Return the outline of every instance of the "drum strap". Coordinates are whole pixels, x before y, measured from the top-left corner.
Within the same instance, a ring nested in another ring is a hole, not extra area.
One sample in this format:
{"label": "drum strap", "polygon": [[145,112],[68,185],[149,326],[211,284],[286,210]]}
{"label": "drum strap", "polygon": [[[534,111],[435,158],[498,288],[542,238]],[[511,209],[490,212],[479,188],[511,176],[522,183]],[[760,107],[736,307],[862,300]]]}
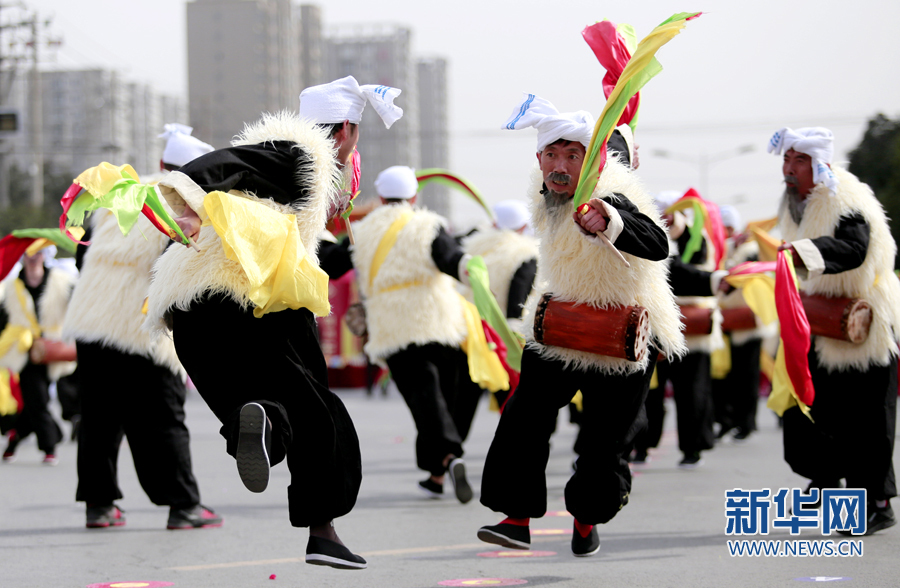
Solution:
{"label": "drum strap", "polygon": [[[28,306],[27,302],[25,286],[21,279],[16,279],[14,283],[17,297],[23,312],[30,324],[30,328],[34,337],[36,338],[41,336],[42,330],[34,311]],[[37,300],[33,302],[37,305]]]}
{"label": "drum strap", "polygon": [[370,270],[369,279],[369,289],[371,292],[375,278],[379,271],[387,256],[396,243],[400,232],[411,219],[413,215],[412,210],[405,210],[391,225],[381,239],[375,253]]}

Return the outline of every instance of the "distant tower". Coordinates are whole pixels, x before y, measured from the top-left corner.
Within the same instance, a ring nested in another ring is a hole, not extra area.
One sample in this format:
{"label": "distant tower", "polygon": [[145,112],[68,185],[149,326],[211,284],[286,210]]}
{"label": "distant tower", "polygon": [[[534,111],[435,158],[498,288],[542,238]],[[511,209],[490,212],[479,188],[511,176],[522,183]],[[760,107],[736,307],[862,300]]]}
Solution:
{"label": "distant tower", "polygon": [[257,120],[262,113],[288,109],[296,110],[301,86],[301,53],[299,11],[290,0],[196,0],[187,4],[189,102],[190,106],[190,122],[196,136],[218,148],[229,146],[232,138],[242,130],[245,124]]}
{"label": "distant tower", "polygon": [[404,116],[388,130],[369,106],[364,114],[360,129],[359,149],[362,159],[361,197],[363,201],[375,196],[374,179],[380,171],[392,165],[419,167],[418,105],[415,78],[416,71],[410,49],[411,31],[406,28],[389,25],[366,25],[336,27],[325,39],[325,78],[331,80],[352,75],[362,84],[381,84],[401,88],[403,93],[394,102],[404,109]]}
{"label": "distant tower", "polygon": [[[449,168],[447,84],[447,61],[442,58],[417,59],[417,83],[419,108],[420,168]],[[422,204],[446,217],[450,217],[450,200],[447,186],[432,184],[425,187],[420,194]]]}

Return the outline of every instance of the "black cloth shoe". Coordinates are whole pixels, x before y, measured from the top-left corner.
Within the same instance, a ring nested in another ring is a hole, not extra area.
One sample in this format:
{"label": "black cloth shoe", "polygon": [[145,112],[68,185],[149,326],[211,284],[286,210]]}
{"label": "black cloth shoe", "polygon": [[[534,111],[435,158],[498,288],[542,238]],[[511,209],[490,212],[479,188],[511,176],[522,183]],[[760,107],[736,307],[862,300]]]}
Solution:
{"label": "black cloth shoe", "polygon": [[169,517],[167,523],[167,529],[173,530],[212,527],[221,527],[223,522],[223,518],[202,505],[198,504],[188,508],[180,508],[170,507]]}
{"label": "black cloth shoe", "polygon": [[702,460],[700,452],[693,452],[691,453],[686,453],[681,461],[679,462],[678,467],[684,469],[693,469],[703,465],[703,460]]}
{"label": "black cloth shoe", "polygon": [[339,569],[358,570],[368,567],[365,559],[352,553],[345,545],[320,537],[310,536],[306,551],[306,564],[329,566]]}
{"label": "black cloth shoe", "polygon": [[[885,508],[879,508],[873,504],[869,504],[867,522],[865,536],[868,536],[878,531],[893,527],[897,522],[893,511],[889,503]],[[852,533],[848,531],[837,531],[840,535],[852,536]]]}
{"label": "black cloth shoe", "polygon": [[429,497],[435,499],[439,499],[443,497],[443,486],[435,482],[429,478],[418,482],[418,488]]}
{"label": "black cloth shoe", "polygon": [[577,557],[586,557],[594,555],[600,551],[600,544],[599,535],[596,524],[594,525],[587,537],[582,537],[577,528],[573,526],[573,534],[571,544],[572,553]]}
{"label": "black cloth shoe", "polygon": [[117,506],[113,505],[96,506],[88,505],[86,508],[86,528],[105,528],[113,526],[122,526],[126,524],[126,520],[121,510]]}
{"label": "black cloth shoe", "polygon": [[751,436],[752,432],[751,430],[739,429],[733,437],[733,441],[740,443],[747,440]]}
{"label": "black cloth shoe", "polygon": [[3,462],[11,463],[15,461],[15,452],[20,440],[20,439],[14,430],[8,434],[8,444],[2,456]]}
{"label": "black cloth shoe", "polygon": [[458,500],[463,504],[465,504],[472,500],[474,493],[466,478],[466,469],[465,462],[460,458],[455,458],[450,463],[448,469],[449,476],[454,488],[455,494]]}
{"label": "black cloth shoe", "polygon": [[270,466],[269,457],[269,449],[271,434],[271,425],[268,421],[264,408],[259,403],[247,403],[240,409],[239,434],[236,455],[237,468],[242,481],[247,489],[256,493],[261,493],[266,489],[269,479]]}
{"label": "black cloth shoe", "polygon": [[516,525],[508,523],[502,523],[495,525],[481,527],[477,534],[478,538],[484,542],[494,544],[513,549],[520,549],[525,550],[530,549],[530,531],[529,526]]}
{"label": "black cloth shoe", "polygon": [[637,465],[643,465],[650,461],[650,459],[647,450],[635,450],[634,454],[631,456],[630,463]]}

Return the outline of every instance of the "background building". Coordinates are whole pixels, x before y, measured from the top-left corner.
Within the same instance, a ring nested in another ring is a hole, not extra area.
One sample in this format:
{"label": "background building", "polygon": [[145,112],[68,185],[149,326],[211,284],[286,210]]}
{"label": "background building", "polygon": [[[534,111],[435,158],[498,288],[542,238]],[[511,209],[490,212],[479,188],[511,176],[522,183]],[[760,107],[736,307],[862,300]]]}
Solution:
{"label": "background building", "polygon": [[284,109],[297,109],[301,83],[300,10],[289,0],[196,0],[187,4],[188,87],[190,110],[190,123],[194,128],[194,135],[217,148],[229,146],[232,138],[242,130],[245,124],[257,120],[262,112],[272,112]]}
{"label": "background building", "polygon": [[[447,86],[447,61],[442,58],[418,59],[416,66],[417,72],[419,135],[420,154],[419,163],[420,169],[435,168],[447,168],[449,164],[449,152]],[[450,201],[449,190],[445,185],[431,184],[423,188],[420,194],[422,204],[448,218],[450,217]]]}

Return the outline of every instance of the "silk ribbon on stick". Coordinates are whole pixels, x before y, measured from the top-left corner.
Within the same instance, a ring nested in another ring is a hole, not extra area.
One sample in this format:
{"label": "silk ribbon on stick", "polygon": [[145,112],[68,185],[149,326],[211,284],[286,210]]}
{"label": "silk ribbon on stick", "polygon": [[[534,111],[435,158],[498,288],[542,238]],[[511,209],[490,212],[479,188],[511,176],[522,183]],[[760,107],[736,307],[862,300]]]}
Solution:
{"label": "silk ribbon on stick", "polygon": [[606,146],[609,138],[633,96],[651,79],[663,69],[655,57],[655,53],[683,29],[687,21],[699,17],[701,12],[675,14],[655,28],[639,43],[636,50],[627,64],[609,96],[602,112],[596,123],[590,144],[587,150],[574,200],[574,207],[576,211],[589,199],[597,184],[606,162]]}

